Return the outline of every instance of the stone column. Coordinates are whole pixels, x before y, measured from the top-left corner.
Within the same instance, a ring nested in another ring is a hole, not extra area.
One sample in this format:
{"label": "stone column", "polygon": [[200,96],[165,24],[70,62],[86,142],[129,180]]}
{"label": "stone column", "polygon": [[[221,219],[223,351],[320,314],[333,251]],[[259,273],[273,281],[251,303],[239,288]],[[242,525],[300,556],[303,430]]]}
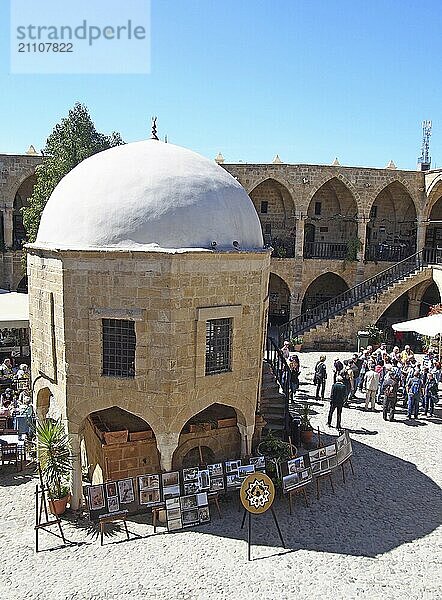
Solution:
{"label": "stone column", "polygon": [[303,258],[304,238],[304,232],[305,218],[303,214],[296,220],[295,231],[295,258]]}
{"label": "stone column", "polygon": [[409,299],[408,311],[407,320],[410,320],[419,318],[420,306],[420,301],[415,299]]}
{"label": "stone column", "polygon": [[169,472],[172,468],[172,461],[174,452],[178,446],[179,440],[179,433],[170,432],[166,433],[156,434],[157,445],[160,457],[160,464],[162,469]]}
{"label": "stone column", "polygon": [[254,431],[254,425],[250,425],[248,426],[237,423],[241,438],[241,457],[244,457],[250,455],[252,451],[252,439]]}
{"label": "stone column", "polygon": [[417,225],[416,244],[416,251],[418,252],[424,248],[425,242],[427,223],[426,221],[418,221]]}
{"label": "stone column", "polygon": [[4,224],[4,234],[5,245],[8,249],[13,245],[13,208],[5,208],[3,212]]}
{"label": "stone column", "polygon": [[365,258],[366,240],[367,225],[364,217],[358,219],[357,226],[358,226],[357,231],[357,236],[361,243],[361,248],[358,252],[357,257],[360,262],[363,262]]}
{"label": "stone column", "polygon": [[70,504],[72,510],[77,510],[80,508],[82,500],[82,467],[81,462],[80,439],[80,433],[70,433],[69,435],[73,460],[72,465],[71,486],[72,492],[72,496]]}

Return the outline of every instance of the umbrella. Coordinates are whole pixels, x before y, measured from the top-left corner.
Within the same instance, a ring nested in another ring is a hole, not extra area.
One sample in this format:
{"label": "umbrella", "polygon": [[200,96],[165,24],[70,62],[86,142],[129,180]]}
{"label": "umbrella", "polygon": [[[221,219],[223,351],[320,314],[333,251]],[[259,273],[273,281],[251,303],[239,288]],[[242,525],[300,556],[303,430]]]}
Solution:
{"label": "umbrella", "polygon": [[[433,315],[400,323],[393,324],[392,326],[393,330],[402,332],[411,331],[424,335],[433,337],[442,333],[442,314],[433,314]],[[439,360],[441,353],[441,335],[439,335]]]}

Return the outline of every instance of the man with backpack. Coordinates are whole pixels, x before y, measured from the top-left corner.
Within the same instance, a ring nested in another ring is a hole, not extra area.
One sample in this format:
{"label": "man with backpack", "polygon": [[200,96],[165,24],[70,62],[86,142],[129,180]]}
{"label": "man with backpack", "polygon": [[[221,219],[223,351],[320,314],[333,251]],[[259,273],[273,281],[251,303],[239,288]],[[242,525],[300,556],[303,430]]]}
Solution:
{"label": "man with backpack", "polygon": [[408,402],[408,419],[412,419],[411,418],[413,414],[415,419],[419,418],[418,417],[419,407],[421,399],[422,393],[422,383],[419,370],[415,370],[413,376],[409,381],[407,386]]}
{"label": "man with backpack", "polygon": [[394,416],[397,399],[398,389],[398,378],[393,370],[389,370],[386,375],[384,379],[384,389],[383,412],[383,419],[386,420],[388,415],[390,422],[394,421]]}

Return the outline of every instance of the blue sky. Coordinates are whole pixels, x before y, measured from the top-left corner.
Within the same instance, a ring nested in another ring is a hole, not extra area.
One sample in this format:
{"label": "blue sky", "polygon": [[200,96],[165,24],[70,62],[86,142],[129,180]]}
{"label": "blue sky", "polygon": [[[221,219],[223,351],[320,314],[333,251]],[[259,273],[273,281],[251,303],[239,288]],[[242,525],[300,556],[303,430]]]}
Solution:
{"label": "blue sky", "polygon": [[[422,119],[433,119],[433,134],[431,142],[432,166],[442,165],[442,80],[440,69],[442,50],[442,1],[429,0],[424,4],[409,0],[205,0],[152,0],[151,21],[151,74],[142,75],[9,75],[9,16],[7,0],[0,1],[0,152],[21,153],[32,143],[40,150],[53,127],[77,99],[87,105],[99,131],[119,130],[126,141],[140,140],[149,135],[151,115],[157,114],[160,135],[168,134],[169,140],[213,158],[220,150],[228,161],[269,162],[277,152],[285,162],[328,164],[337,156],[342,164],[384,167],[391,158],[399,168],[414,169],[420,149]],[[121,2],[121,17],[125,9]]]}

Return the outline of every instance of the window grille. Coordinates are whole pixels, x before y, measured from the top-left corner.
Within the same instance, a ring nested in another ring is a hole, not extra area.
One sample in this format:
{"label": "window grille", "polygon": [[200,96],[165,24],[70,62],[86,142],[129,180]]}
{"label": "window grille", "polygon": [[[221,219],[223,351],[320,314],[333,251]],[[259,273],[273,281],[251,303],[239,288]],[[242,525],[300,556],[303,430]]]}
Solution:
{"label": "window grille", "polygon": [[102,322],[103,346],[103,375],[126,378],[133,378],[135,375],[135,350],[136,346],[135,323],[127,320],[103,319]]}
{"label": "window grille", "polygon": [[232,319],[227,318],[223,319],[206,320],[206,361],[205,374],[208,375],[221,373],[231,371],[231,357],[232,335]]}
{"label": "window grille", "polygon": [[261,201],[261,207],[260,212],[263,214],[267,214],[268,212],[268,201]]}
{"label": "window grille", "polygon": [[315,207],[314,214],[318,216],[321,215],[322,209],[322,202],[318,201],[316,202],[315,203]]}

